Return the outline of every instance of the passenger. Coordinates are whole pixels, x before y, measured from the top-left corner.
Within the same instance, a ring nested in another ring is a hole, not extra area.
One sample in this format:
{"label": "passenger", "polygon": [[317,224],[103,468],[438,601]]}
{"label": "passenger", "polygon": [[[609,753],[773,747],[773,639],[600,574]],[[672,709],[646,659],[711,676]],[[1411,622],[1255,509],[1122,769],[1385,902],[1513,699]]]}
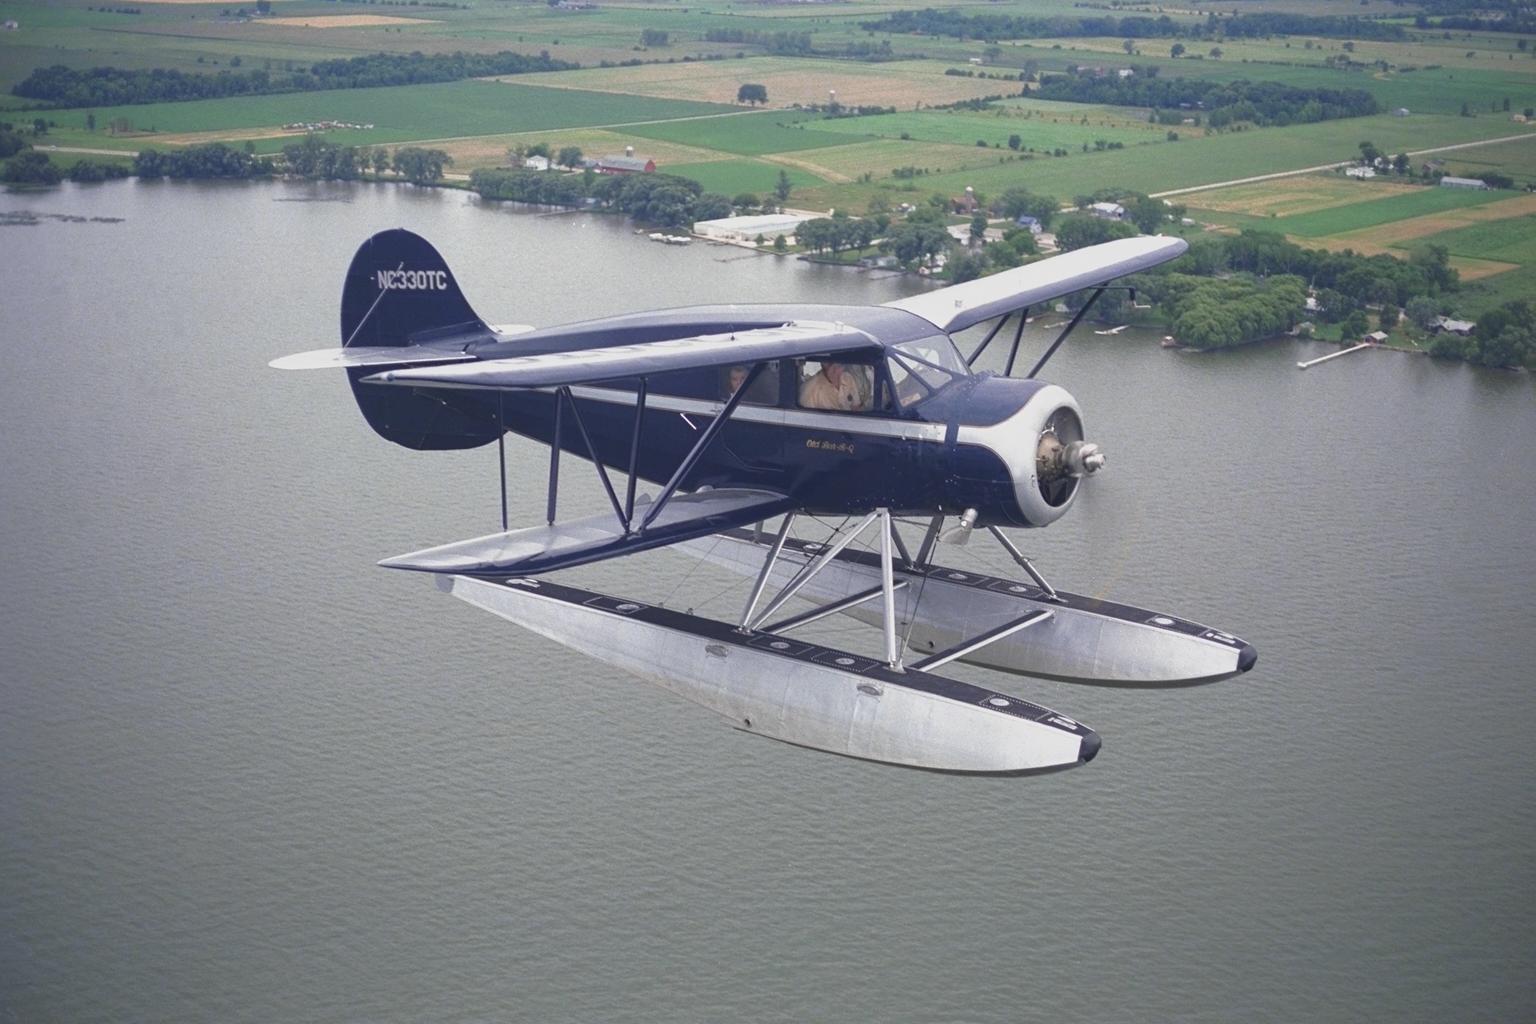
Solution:
{"label": "passenger", "polygon": [[748,371],[745,366],[737,365],[729,368],[729,378],[727,396],[732,395],[739,389],[746,378]]}
{"label": "passenger", "polygon": [[799,403],[802,407],[838,411],[867,411],[870,406],[870,390],[858,368],[849,369],[836,362],[823,363],[821,370],[802,384],[799,396]]}

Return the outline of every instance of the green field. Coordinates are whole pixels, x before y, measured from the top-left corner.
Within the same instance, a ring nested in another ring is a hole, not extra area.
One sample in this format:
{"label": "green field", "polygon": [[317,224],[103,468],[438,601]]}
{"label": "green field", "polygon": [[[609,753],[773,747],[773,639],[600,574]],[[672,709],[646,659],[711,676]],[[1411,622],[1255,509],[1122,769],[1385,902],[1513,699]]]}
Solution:
{"label": "green field", "polygon": [[667,172],[698,181],[706,190],[732,196],[745,192],[764,194],[771,192],[776,185],[781,170],[787,174],[792,184],[798,189],[819,184],[819,179],[798,168],[751,160],[723,160],[665,167]]}
{"label": "green field", "polygon": [[1489,172],[1503,173],[1511,177],[1519,188],[1536,184],[1536,131],[1531,138],[1523,141],[1468,148],[1443,155],[1447,172],[1458,176],[1477,177]]}
{"label": "green field", "polygon": [[1427,186],[1422,189],[1390,197],[1375,199],[1340,207],[1272,219],[1267,222],[1277,231],[1303,237],[1323,237],[1376,226],[1443,211],[1479,205],[1511,197],[1510,193],[1493,190],[1477,190]]}
{"label": "green field", "polygon": [[845,136],[805,130],[815,124],[821,124],[816,115],[781,111],[760,111],[661,124],[630,126],[627,131],[634,135],[747,156],[841,145],[851,141]]}
{"label": "green field", "polygon": [[[98,127],[120,117],[129,119],[136,130],[170,134],[268,128],[292,122],[329,120],[375,125],[374,129],[333,132],[332,139],[349,144],[375,144],[591,126],[711,114],[723,109],[715,105],[473,80],[442,84],[312,92],[96,109]],[[60,125],[59,140],[82,145],[106,135],[100,127],[95,137],[84,133],[86,110],[49,112]],[[140,138],[138,144],[156,141]]]}
{"label": "green field", "polygon": [[1452,254],[1536,266],[1536,214],[1522,217],[1469,225],[1416,240],[1416,244],[1436,244],[1445,246]]}
{"label": "green field", "polygon": [[[921,190],[957,194],[969,184],[990,195],[1019,184],[1045,194],[1069,197],[1103,188],[1124,187],[1152,193],[1209,184],[1348,159],[1358,154],[1358,142],[1370,138],[1386,151],[1459,143],[1520,131],[1524,127],[1485,119],[1427,115],[1399,119],[1385,115],[1241,132],[1139,146],[1123,151],[1091,152],[980,167],[918,179]],[[868,192],[868,186],[839,185],[818,196],[821,205],[856,206]],[[880,184],[894,189],[899,186],[888,179]]]}
{"label": "green field", "polygon": [[1010,134],[1020,135],[1023,149],[1048,150],[1058,148],[1079,149],[1084,144],[1091,146],[1098,140],[1131,144],[1164,138],[1167,129],[1150,130],[1146,124],[1134,127],[1122,122],[1088,120],[1088,125],[1080,122],[1087,117],[1086,109],[1076,121],[1068,116],[1023,117],[1015,112],[1016,107],[992,112],[929,111],[822,120],[807,126],[816,133],[873,135],[891,139],[907,138],[922,141],[974,146],[981,141],[994,148],[1006,148]]}

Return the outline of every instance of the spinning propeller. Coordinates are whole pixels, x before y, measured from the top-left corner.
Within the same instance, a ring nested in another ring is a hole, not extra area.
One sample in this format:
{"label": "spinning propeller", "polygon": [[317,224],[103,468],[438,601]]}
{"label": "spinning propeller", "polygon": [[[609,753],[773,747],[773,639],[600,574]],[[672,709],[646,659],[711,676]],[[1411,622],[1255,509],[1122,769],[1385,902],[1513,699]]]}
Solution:
{"label": "spinning propeller", "polygon": [[1104,466],[1106,459],[1098,445],[1084,440],[1081,419],[1071,408],[1062,406],[1050,416],[1039,436],[1036,451],[1036,473],[1039,490],[1045,501],[1053,507],[1060,507],[1071,499],[1081,478],[1094,474]]}

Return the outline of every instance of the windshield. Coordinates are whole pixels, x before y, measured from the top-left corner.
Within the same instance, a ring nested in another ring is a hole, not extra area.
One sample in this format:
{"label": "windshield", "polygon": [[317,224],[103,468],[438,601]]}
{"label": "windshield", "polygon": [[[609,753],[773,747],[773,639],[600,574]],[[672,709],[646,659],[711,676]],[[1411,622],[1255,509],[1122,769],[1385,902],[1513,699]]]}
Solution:
{"label": "windshield", "polygon": [[939,335],[934,337],[899,343],[890,347],[889,367],[899,402],[905,407],[942,388],[956,378],[970,375],[970,370],[948,337]]}

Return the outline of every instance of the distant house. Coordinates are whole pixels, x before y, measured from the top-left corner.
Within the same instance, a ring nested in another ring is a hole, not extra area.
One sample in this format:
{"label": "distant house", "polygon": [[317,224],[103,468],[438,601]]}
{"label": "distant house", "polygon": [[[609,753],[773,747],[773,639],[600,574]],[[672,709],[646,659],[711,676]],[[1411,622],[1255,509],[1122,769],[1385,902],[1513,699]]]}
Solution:
{"label": "distant house", "polygon": [[984,62],[983,58],[979,57],[970,57],[968,63],[972,65],[979,66],[983,64]]}
{"label": "distant house", "polygon": [[1037,218],[1027,215],[1020,215],[1015,222],[1016,226],[1026,228],[1034,235],[1039,235],[1043,230],[1043,226]]}
{"label": "distant house", "polygon": [[973,191],[968,188],[965,194],[959,197],[951,197],[950,201],[952,212],[958,215],[970,215],[975,213],[979,206]]}
{"label": "distant house", "polygon": [[1390,113],[1395,117],[1405,117],[1410,116],[1410,110],[1405,107],[1400,107],[1395,109]]}
{"label": "distant house", "polygon": [[1345,169],[1345,175],[1353,178],[1362,179],[1368,179],[1376,176],[1376,172],[1374,168],[1366,166],[1352,166]]}
{"label": "distant house", "polygon": [[598,173],[607,175],[641,173],[652,173],[657,169],[654,159],[643,157],[610,155],[601,157],[597,160],[596,169]]}
{"label": "distant house", "polygon": [[523,168],[543,171],[548,171],[551,165],[549,158],[538,155],[526,157],[523,163]]}
{"label": "distant house", "polygon": [[1524,113],[1516,113],[1511,115],[1511,120],[1515,123],[1527,123],[1528,119]]}
{"label": "distant house", "polygon": [[1365,335],[1363,340],[1376,344],[1381,344],[1386,342],[1390,338],[1386,332],[1378,330]]}
{"label": "distant house", "polygon": [[1110,202],[1098,202],[1091,205],[1088,209],[1091,214],[1102,219],[1120,220],[1124,219],[1126,212],[1122,205]]}
{"label": "distant house", "polygon": [[1480,179],[1457,177],[1448,175],[1441,178],[1439,184],[1443,187],[1479,190],[1487,190],[1491,187]]}
{"label": "distant house", "polygon": [[1430,324],[1430,330],[1435,333],[1446,332],[1464,336],[1470,335],[1475,327],[1475,322],[1458,320],[1442,315],[1435,318]]}
{"label": "distant house", "polygon": [[1134,70],[1129,68],[1117,69],[1117,76],[1121,79],[1126,79],[1132,77],[1134,74]]}
{"label": "distant house", "polygon": [[888,269],[900,267],[900,261],[896,256],[888,254],[861,257],[856,264],[862,269]]}
{"label": "distant house", "polygon": [[7,19],[0,26],[4,31],[19,31],[20,26],[18,21],[14,19]]}

